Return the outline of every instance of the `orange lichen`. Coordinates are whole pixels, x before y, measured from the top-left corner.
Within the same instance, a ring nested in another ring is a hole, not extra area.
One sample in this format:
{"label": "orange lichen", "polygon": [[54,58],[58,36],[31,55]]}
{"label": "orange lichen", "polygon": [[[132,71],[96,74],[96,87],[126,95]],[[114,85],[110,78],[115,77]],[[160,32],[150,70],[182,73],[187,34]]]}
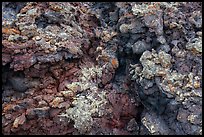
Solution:
{"label": "orange lichen", "polygon": [[111,63],[114,68],[118,68],[119,64],[118,60],[114,58],[112,60],[111,58]]}
{"label": "orange lichen", "polygon": [[6,34],[10,34],[8,35],[13,34],[20,34],[20,31],[16,29],[10,28],[2,28],[2,33]]}
{"label": "orange lichen", "polygon": [[3,112],[5,112],[11,110],[13,106],[12,104],[9,104],[4,107],[3,108]]}

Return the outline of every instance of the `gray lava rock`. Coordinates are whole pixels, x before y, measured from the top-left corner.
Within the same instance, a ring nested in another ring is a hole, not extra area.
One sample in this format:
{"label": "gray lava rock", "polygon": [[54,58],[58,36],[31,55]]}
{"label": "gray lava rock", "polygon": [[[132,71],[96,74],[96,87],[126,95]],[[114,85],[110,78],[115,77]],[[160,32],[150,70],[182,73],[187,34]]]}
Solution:
{"label": "gray lava rock", "polygon": [[142,41],[138,41],[135,43],[134,44],[132,47],[133,53],[138,54],[142,54],[144,51],[149,50],[151,49],[151,45],[146,43],[147,42]]}
{"label": "gray lava rock", "polygon": [[16,90],[18,92],[24,92],[28,89],[27,82],[24,78],[16,77],[12,77],[7,81],[9,81],[15,91]]}
{"label": "gray lava rock", "polygon": [[37,108],[33,109],[33,110],[37,116],[41,118],[42,117],[47,117],[49,114],[50,107],[44,107],[40,108]]}
{"label": "gray lava rock", "polygon": [[158,115],[156,115],[156,113],[149,111],[150,112],[145,112],[141,115],[144,115],[142,116],[142,120],[141,120],[144,126],[148,129],[151,134],[158,135],[168,135],[170,132],[170,130],[164,120]]}
{"label": "gray lava rock", "polygon": [[136,134],[138,134],[139,128],[139,127],[134,117],[133,119],[132,119],[128,122],[127,129],[128,131],[133,132]]}
{"label": "gray lava rock", "polygon": [[157,51],[162,50],[166,52],[167,54],[170,50],[170,46],[167,44],[163,44],[165,45],[160,45],[157,49]]}
{"label": "gray lava rock", "polygon": [[3,2],[2,5],[2,11],[5,11],[3,12],[2,13],[2,25],[12,25],[16,19],[17,15],[21,8],[25,6],[26,3],[24,2]]}

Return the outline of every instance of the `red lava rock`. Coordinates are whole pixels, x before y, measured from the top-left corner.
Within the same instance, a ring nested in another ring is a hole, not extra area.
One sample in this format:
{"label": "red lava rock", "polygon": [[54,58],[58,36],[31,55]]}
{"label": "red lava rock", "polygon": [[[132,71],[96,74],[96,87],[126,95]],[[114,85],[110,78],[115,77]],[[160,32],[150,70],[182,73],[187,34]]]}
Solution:
{"label": "red lava rock", "polygon": [[43,95],[42,98],[49,103],[50,102],[54,99],[54,96],[47,94],[48,95]]}
{"label": "red lava rock", "polygon": [[45,125],[43,126],[47,127],[51,127],[53,125],[53,121],[49,119],[46,119]]}
{"label": "red lava rock", "polygon": [[52,77],[50,76],[45,77],[42,81],[43,85],[42,89],[43,88],[46,88],[50,85],[55,85],[56,84],[56,80]]}
{"label": "red lava rock", "polygon": [[63,70],[63,69],[60,68],[61,64],[58,64],[58,65],[51,67],[50,70],[54,76],[55,78],[59,79],[61,74],[62,74]]}
{"label": "red lava rock", "polygon": [[63,130],[59,133],[62,133],[62,135],[66,135],[71,133],[74,132],[75,129],[73,128],[66,128],[66,130]]}
{"label": "red lava rock", "polygon": [[102,76],[102,84],[105,85],[112,79],[113,75],[113,74],[110,73],[108,74],[103,73]]}
{"label": "red lava rock", "polygon": [[3,64],[1,65],[5,65],[10,62],[11,62],[12,58],[11,60],[11,55],[7,54],[2,54],[2,60]]}
{"label": "red lava rock", "polygon": [[132,104],[127,94],[121,94],[113,93],[109,93],[108,96],[108,98],[111,103],[113,107],[113,113],[115,117],[115,118],[119,120],[120,118],[120,116],[135,116],[136,114],[135,106]]}
{"label": "red lava rock", "polygon": [[64,85],[68,82],[65,80],[63,80],[63,81],[59,83],[58,90],[59,91],[63,91],[64,90],[66,86]]}
{"label": "red lava rock", "polygon": [[53,108],[50,110],[50,117],[54,117],[58,115],[62,110],[61,109]]}
{"label": "red lava rock", "polygon": [[24,70],[24,68],[28,68],[34,64],[36,63],[36,58],[31,54],[27,54],[25,55],[18,55],[14,56],[13,62],[11,64],[11,68],[14,68],[15,71]]}
{"label": "red lava rock", "polygon": [[52,94],[57,93],[57,89],[55,88],[51,88],[53,89],[43,89],[42,91],[46,94]]}
{"label": "red lava rock", "polygon": [[55,70],[52,72],[55,77],[55,78],[59,79],[61,74],[62,74],[63,70],[61,69],[57,70]]}
{"label": "red lava rock", "polygon": [[[98,108],[104,110],[104,114],[97,119],[97,114],[91,115],[94,123],[91,128],[91,132],[87,132],[83,134],[112,134],[116,135],[143,134],[149,134],[148,130],[152,130],[151,122],[147,122],[148,126],[143,123],[137,125],[137,121],[143,122],[140,112],[141,121],[137,116],[138,106],[141,106],[141,112],[150,107],[156,108],[155,111],[166,108],[164,112],[161,116],[162,120],[155,119],[157,115],[151,116],[154,112],[151,112],[149,118],[156,127],[163,128],[165,124],[161,124],[163,118],[170,128],[172,134],[202,134],[201,126],[202,108],[200,90],[196,89],[202,85],[200,77],[202,71],[202,67],[200,54],[195,58],[196,53],[192,56],[187,50],[185,54],[188,57],[184,57],[182,52],[171,51],[173,45],[178,47],[181,51],[186,51],[186,42],[191,43],[191,39],[198,38],[198,41],[202,37],[202,18],[201,13],[202,7],[202,3],[191,2],[179,3],[88,3],[84,3],[76,2],[72,3],[50,2],[15,3],[4,2],[2,6],[3,23],[2,26],[2,64],[4,77],[2,77],[3,84],[2,111],[2,130],[3,134],[27,135],[68,134],[81,134],[74,126],[75,122],[81,122],[58,116],[69,108],[73,100],[82,95],[88,98],[90,90],[89,89],[76,93],[76,98],[69,97],[61,92],[67,90],[66,83],[81,82],[80,73],[82,69],[97,66],[103,69],[102,77],[98,77],[87,81],[91,82],[94,86],[98,86],[97,92],[104,91],[107,101],[106,107]],[[163,50],[169,53],[173,58],[171,69],[175,69],[179,73],[188,74],[191,70],[193,73],[193,81],[197,88],[192,89],[192,93],[182,95],[185,102],[172,102],[174,98],[166,99],[166,94],[157,88],[159,84],[151,82],[155,86],[143,91],[143,87],[150,84],[141,81],[140,76],[136,77],[136,68],[134,71],[136,80],[130,80],[132,76],[129,73],[130,64],[143,63],[140,59],[141,53],[150,48],[158,50]],[[16,73],[18,78],[22,71],[22,79],[17,79],[10,74]],[[160,134],[168,134],[168,132],[159,130]],[[18,95],[16,91],[23,92],[22,95]],[[23,78],[28,80],[23,82]],[[140,102],[136,102],[139,97]],[[84,106],[74,106],[79,108]],[[86,118],[86,114],[81,114]],[[12,89],[13,93],[8,92]],[[124,75],[118,78],[118,75]],[[142,47],[138,46],[138,42]],[[167,101],[168,106],[165,107]]]}
{"label": "red lava rock", "polygon": [[6,126],[3,128],[2,128],[4,136],[5,135],[9,135],[11,131],[12,125],[13,124],[10,124]]}
{"label": "red lava rock", "polygon": [[111,82],[110,84],[106,84],[104,88],[106,89],[110,89],[114,86],[113,85]]}
{"label": "red lava rock", "polygon": [[2,117],[2,126],[4,127],[8,125],[8,124],[12,122],[11,120],[6,120],[5,117]]}
{"label": "red lava rock", "polygon": [[64,70],[68,70],[74,67],[75,63],[65,63],[61,66],[64,68],[66,69]]}
{"label": "red lava rock", "polygon": [[72,75],[80,69],[74,68],[71,69],[67,71],[66,73],[65,71],[65,76],[68,77],[71,75]]}
{"label": "red lava rock", "polygon": [[27,122],[25,122],[22,126],[23,131],[24,130],[26,130],[31,129],[29,128],[33,125]]}
{"label": "red lava rock", "polygon": [[50,129],[49,127],[49,131],[48,134],[53,135],[59,135],[59,130],[55,130],[59,128],[54,127],[51,127]]}
{"label": "red lava rock", "polygon": [[24,49],[30,47],[28,48],[32,48],[32,46],[34,43],[34,41],[32,40],[30,40],[25,43],[20,43],[22,44],[18,43],[19,44],[11,42],[10,42],[6,40],[3,40],[2,43],[5,48],[8,48],[13,50],[20,49]]}
{"label": "red lava rock", "polygon": [[31,67],[30,68],[25,70],[24,72],[27,77],[38,77],[42,78],[45,77],[45,73],[48,71],[45,69],[38,69]]}

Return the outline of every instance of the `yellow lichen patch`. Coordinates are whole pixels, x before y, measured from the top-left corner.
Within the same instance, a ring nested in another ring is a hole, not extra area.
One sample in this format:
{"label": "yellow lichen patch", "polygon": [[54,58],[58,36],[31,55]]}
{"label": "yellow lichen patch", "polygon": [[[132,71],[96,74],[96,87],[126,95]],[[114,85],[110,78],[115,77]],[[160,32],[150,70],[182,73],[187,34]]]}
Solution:
{"label": "yellow lichen patch", "polygon": [[194,81],[194,88],[199,88],[200,86],[200,82],[198,81]]}
{"label": "yellow lichen patch", "polygon": [[50,2],[49,4],[51,9],[58,12],[62,10],[62,6],[61,8],[59,5],[58,6],[56,2]]}
{"label": "yellow lichen patch", "polygon": [[79,83],[78,82],[74,82],[70,84],[67,84],[66,87],[70,90],[74,92],[78,92],[77,91],[79,87]]}
{"label": "yellow lichen patch", "polygon": [[59,104],[65,100],[61,97],[57,97],[51,102],[51,106],[54,107],[58,107]]}
{"label": "yellow lichen patch", "polygon": [[117,32],[111,32],[111,33],[107,31],[103,31],[102,34],[103,35],[102,39],[106,42],[107,42],[112,39],[112,37],[116,36],[117,34]]}
{"label": "yellow lichen patch", "polygon": [[69,90],[65,91],[61,91],[61,92],[64,97],[74,97],[74,93],[75,94],[73,91]]}
{"label": "yellow lichen patch", "polygon": [[165,76],[167,73],[163,70],[159,70],[157,73],[158,76]]}

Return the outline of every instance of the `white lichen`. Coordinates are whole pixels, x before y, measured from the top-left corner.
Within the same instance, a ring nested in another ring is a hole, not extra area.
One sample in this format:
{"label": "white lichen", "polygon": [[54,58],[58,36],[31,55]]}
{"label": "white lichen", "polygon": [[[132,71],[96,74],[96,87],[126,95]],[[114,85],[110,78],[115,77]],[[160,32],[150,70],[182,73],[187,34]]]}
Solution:
{"label": "white lichen", "polygon": [[[102,70],[103,69],[98,66],[94,66],[96,67],[89,67],[91,68],[86,67],[82,68],[81,73],[82,74],[78,77],[79,81],[68,84],[66,86],[68,89],[70,95],[70,92],[77,93],[77,91],[81,91],[78,93],[84,93],[82,94],[77,94],[72,103],[73,107],[69,107],[66,111],[66,113],[60,115],[60,116],[64,116],[74,121],[74,126],[81,134],[85,133],[91,129],[93,123],[93,119],[92,116],[102,116],[104,113],[103,108],[107,102],[105,95],[108,92],[104,91],[99,91],[98,86],[98,78],[101,78],[102,74]],[[61,92],[66,93],[66,90]]]}
{"label": "white lichen", "polygon": [[64,116],[74,121],[74,126],[81,134],[85,133],[91,129],[93,122],[93,120],[92,115],[94,114],[98,116],[102,116],[104,113],[103,108],[107,101],[105,97],[106,92],[103,91],[99,93],[95,92],[91,92],[86,95],[87,96],[82,95],[78,95],[72,103],[75,106],[66,110],[66,113],[60,115],[60,116]]}
{"label": "white lichen", "polygon": [[202,53],[202,38],[200,37],[196,38],[195,38],[189,41],[186,45],[186,47],[187,49],[192,51],[196,53]]}
{"label": "white lichen", "polygon": [[183,93],[187,92],[187,88],[188,89],[200,88],[200,80],[198,76],[193,76],[193,73],[185,74],[181,74],[171,68],[172,64],[172,59],[171,55],[161,50],[158,53],[154,50],[150,51],[145,51],[142,55],[140,59],[141,65],[137,64],[133,65],[131,65],[131,69],[130,73],[132,76],[132,80],[137,80],[138,83],[144,79],[158,79],[160,80],[156,82],[161,91],[162,91],[169,96],[169,97],[173,95],[176,96],[177,100],[182,101],[185,95],[186,96],[188,95]]}

